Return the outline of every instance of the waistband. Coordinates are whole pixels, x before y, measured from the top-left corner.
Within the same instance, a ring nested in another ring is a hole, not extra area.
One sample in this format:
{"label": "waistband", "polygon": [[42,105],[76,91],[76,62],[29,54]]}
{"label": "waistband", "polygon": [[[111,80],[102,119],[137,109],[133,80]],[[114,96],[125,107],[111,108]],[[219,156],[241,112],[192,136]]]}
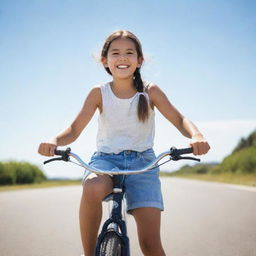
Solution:
{"label": "waistband", "polygon": [[126,155],[137,156],[144,154],[142,153],[152,152],[153,154],[154,150],[151,148],[149,149],[148,149],[144,151],[140,152],[132,150],[127,150],[121,151],[121,152],[117,154],[113,153],[109,153],[101,152],[99,151],[95,153],[99,155],[120,156],[128,156]]}

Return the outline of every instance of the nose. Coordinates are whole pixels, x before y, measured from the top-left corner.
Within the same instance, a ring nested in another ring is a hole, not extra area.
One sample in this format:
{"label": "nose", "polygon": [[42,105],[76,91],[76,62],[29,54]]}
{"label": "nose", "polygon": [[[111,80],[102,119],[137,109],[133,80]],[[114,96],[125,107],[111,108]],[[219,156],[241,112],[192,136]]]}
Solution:
{"label": "nose", "polygon": [[125,54],[120,54],[119,57],[119,59],[127,59],[127,55]]}

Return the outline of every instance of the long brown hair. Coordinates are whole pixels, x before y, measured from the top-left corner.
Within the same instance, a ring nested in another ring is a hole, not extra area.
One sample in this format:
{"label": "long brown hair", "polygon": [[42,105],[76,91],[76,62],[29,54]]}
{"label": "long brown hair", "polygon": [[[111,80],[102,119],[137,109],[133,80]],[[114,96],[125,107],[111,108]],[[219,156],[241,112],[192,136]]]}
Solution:
{"label": "long brown hair", "polygon": [[[138,57],[143,59],[143,55],[142,48],[141,44],[138,38],[132,33],[126,30],[120,30],[113,32],[106,40],[103,46],[101,54],[101,58],[107,58],[108,51],[112,42],[117,39],[122,38],[124,38],[132,40],[135,45]],[[148,119],[149,111],[148,101],[145,95],[141,94],[139,96],[138,110],[137,110],[139,121],[145,122]],[[140,72],[140,68],[137,67],[134,73],[134,85],[135,89],[139,92],[143,92],[145,91],[145,87],[142,80]],[[108,74],[113,75],[108,67],[105,67],[105,71],[106,70]]]}

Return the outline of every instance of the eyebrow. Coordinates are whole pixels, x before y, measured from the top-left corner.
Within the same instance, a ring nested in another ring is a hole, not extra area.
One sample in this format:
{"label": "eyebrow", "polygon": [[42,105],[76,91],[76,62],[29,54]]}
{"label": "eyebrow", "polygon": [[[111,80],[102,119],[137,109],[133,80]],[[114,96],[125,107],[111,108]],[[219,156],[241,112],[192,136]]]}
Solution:
{"label": "eyebrow", "polygon": [[[126,49],[126,51],[136,51],[134,49],[128,48],[130,49]],[[111,52],[115,51],[119,51],[119,49],[112,49]]]}

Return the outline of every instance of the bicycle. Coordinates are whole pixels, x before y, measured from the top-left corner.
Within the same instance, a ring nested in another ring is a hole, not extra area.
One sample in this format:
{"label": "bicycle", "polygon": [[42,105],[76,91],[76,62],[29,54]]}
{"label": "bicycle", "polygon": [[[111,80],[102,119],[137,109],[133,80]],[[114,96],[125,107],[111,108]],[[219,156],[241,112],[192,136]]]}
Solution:
{"label": "bicycle", "polygon": [[[98,174],[104,174],[113,175],[113,192],[104,199],[104,201],[112,201],[112,207],[110,216],[104,223],[101,231],[98,237],[95,252],[95,256],[130,256],[129,239],[127,233],[127,229],[125,220],[123,219],[122,210],[122,204],[124,193],[122,185],[122,180],[124,175],[137,174],[145,172],[151,170],[164,164],[172,160],[174,161],[183,160],[191,160],[200,161],[200,159],[192,157],[182,157],[181,155],[193,153],[193,149],[191,148],[178,149],[173,147],[168,151],[164,152],[157,156],[155,160],[143,168],[138,170],[122,170],[114,169],[110,171],[103,171],[88,165],[77,155],[68,148],[65,150],[55,150],[55,154],[62,157],[52,158],[43,163],[46,164],[53,161],[60,160],[74,163],[86,169],[89,173],[92,172]],[[169,155],[170,159],[160,164],[158,164],[160,160]],[[76,162],[71,161],[70,157],[74,158]]]}

